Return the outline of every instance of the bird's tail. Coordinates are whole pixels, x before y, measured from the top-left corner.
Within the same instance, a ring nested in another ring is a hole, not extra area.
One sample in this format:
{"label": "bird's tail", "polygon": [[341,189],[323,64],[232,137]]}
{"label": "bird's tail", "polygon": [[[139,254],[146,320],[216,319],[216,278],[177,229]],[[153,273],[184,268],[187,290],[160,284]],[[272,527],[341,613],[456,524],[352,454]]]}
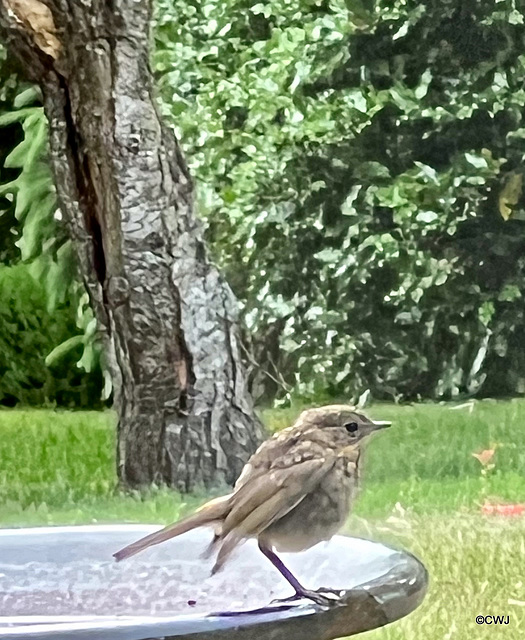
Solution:
{"label": "bird's tail", "polygon": [[155,545],[199,527],[209,525],[222,520],[229,511],[230,495],[226,495],[212,500],[203,505],[196,513],[182,520],[144,537],[120,550],[113,555],[117,561],[121,561],[138,553],[151,546]]}

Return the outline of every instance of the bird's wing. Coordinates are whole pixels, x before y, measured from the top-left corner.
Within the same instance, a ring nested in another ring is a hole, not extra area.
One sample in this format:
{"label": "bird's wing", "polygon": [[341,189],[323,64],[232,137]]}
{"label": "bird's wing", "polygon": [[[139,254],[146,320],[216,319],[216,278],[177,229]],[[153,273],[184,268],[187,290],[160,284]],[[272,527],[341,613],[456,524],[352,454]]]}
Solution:
{"label": "bird's wing", "polygon": [[269,439],[263,442],[245,465],[240,475],[235,484],[234,490],[237,491],[248,482],[252,482],[258,476],[264,476],[269,469],[277,462],[287,456],[297,447],[301,440],[299,432],[294,433],[296,430],[292,427],[287,427]]}
{"label": "bird's wing", "polygon": [[310,457],[301,460],[297,452],[286,466],[287,457],[278,459],[264,475],[250,474],[240,488],[236,489],[231,497],[230,508],[222,526],[222,538],[234,530],[243,537],[256,536],[272,523],[282,517],[303,500],[305,496],[317,486],[321,480],[334,466],[336,459],[334,455]]}

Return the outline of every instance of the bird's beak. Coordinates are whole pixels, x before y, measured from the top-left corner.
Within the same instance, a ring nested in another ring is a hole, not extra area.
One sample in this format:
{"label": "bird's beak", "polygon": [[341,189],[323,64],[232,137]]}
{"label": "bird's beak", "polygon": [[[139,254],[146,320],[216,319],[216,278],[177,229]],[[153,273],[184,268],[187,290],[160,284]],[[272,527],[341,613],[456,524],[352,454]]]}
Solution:
{"label": "bird's beak", "polygon": [[373,421],[373,423],[377,429],[381,429],[385,428],[390,427],[392,423],[389,421]]}

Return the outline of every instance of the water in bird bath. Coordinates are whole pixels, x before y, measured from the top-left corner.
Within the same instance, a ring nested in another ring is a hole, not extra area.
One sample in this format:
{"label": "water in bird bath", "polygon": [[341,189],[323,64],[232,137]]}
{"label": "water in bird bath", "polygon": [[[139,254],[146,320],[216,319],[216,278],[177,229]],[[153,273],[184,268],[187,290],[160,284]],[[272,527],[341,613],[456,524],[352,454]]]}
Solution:
{"label": "water in bird bath", "polygon": [[[201,558],[213,534],[205,529],[192,531],[120,563],[114,562],[112,555],[117,549],[159,527],[146,525],[108,526],[0,530],[0,639],[13,637],[14,629],[31,624],[36,631],[44,615],[46,622],[91,621],[84,624],[108,625],[124,627],[128,618],[132,617],[158,626],[160,618],[178,624],[183,620],[184,634],[205,628],[207,635],[224,626],[223,622],[214,626],[212,613],[255,609],[266,606],[273,599],[291,595],[291,587],[259,551],[254,541],[246,542],[219,573],[210,576],[213,559]],[[359,585],[386,585],[384,602],[377,600],[378,622],[369,621],[367,629],[403,615],[420,601],[426,585],[426,575],[420,563],[411,556],[368,541],[339,536],[299,554],[281,554],[284,560],[305,586],[310,588],[327,587],[350,590]],[[315,613],[316,607],[310,603],[290,606],[290,613],[270,613],[262,622],[283,616]],[[117,637],[138,638],[154,637],[149,627],[146,635],[129,635]],[[413,572],[416,587],[406,584]],[[243,625],[237,620],[232,627],[239,632]],[[66,637],[76,638],[72,631]],[[45,637],[59,637],[56,633]]]}

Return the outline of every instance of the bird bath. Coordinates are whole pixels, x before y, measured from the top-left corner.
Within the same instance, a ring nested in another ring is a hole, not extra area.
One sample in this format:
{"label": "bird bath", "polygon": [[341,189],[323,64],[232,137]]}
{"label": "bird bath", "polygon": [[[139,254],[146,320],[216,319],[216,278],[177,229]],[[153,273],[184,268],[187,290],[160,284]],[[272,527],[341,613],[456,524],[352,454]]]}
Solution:
{"label": "bird bath", "polygon": [[261,612],[253,611],[267,606],[272,599],[291,595],[290,586],[259,551],[254,541],[249,541],[239,549],[221,572],[210,576],[213,559],[200,558],[211,537],[210,530],[194,530],[118,564],[113,561],[112,553],[138,538],[159,528],[151,525],[103,525],[0,530],[0,640],[15,638],[47,640],[130,640],[184,638],[195,640],[279,640],[291,637],[306,640],[326,640],[351,635],[390,623],[408,614],[420,604],[426,591],[428,576],[422,564],[412,555],[366,540],[339,536],[299,554],[282,554],[282,558],[303,584],[309,588],[328,587],[345,590],[341,605],[325,609],[307,601],[271,607]]}

